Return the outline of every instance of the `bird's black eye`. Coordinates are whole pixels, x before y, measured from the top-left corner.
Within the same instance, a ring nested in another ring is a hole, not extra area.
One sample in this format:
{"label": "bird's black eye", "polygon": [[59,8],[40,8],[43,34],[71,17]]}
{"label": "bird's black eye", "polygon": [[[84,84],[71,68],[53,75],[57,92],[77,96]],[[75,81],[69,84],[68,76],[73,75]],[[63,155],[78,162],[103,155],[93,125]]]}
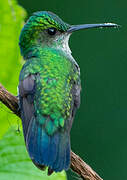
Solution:
{"label": "bird's black eye", "polygon": [[47,31],[50,36],[51,34],[51,36],[56,34],[57,30],[54,28],[49,28]]}

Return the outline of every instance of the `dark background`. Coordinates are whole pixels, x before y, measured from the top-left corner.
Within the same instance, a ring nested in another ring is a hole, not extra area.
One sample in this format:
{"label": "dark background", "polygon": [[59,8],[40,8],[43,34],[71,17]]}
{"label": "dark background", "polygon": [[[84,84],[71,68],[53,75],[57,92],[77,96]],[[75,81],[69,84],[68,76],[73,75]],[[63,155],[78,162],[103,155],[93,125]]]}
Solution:
{"label": "dark background", "polygon": [[[77,113],[76,116],[71,133],[71,138],[72,150],[78,154],[100,174],[105,180],[122,180],[127,179],[127,0],[76,0],[66,0],[62,1],[58,0],[51,1],[33,0],[19,0],[19,2],[27,11],[29,17],[34,11],[49,10],[59,15],[62,19],[71,24],[91,23],[108,22],[113,22],[122,25],[122,27],[118,29],[94,29],[77,32],[73,34],[70,40],[70,46],[72,50],[72,54],[77,61],[81,68],[82,91],[81,104],[80,108]],[[69,170],[68,175],[68,180],[76,179],[76,175]]]}

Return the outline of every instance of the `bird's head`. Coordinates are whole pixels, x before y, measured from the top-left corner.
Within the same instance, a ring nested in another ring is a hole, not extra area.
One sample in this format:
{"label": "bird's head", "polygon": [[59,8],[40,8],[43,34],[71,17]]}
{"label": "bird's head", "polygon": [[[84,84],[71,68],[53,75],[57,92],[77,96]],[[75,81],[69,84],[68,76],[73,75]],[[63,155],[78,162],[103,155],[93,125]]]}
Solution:
{"label": "bird's head", "polygon": [[20,44],[21,53],[24,57],[28,54],[31,48],[42,47],[51,47],[56,49],[60,49],[64,51],[69,54],[71,53],[70,49],[68,45],[68,41],[71,34],[76,31],[82,29],[94,28],[101,27],[117,27],[118,25],[112,23],[96,24],[73,25],[70,25],[61,20],[58,16],[51,12],[45,11],[40,11],[42,12],[37,12],[32,15],[28,20],[24,26],[21,32],[20,37],[19,46]]}

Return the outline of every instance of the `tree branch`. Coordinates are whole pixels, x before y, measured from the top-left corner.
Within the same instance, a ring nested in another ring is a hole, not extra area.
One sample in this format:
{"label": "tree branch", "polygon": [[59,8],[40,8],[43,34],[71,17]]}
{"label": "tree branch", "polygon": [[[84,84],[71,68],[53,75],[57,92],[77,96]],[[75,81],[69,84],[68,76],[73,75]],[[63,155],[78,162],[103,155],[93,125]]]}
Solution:
{"label": "tree branch", "polygon": [[[71,150],[71,164],[70,168],[75,172],[84,180],[104,180],[93,170],[92,169],[89,165],[88,165],[78,156],[73,152]],[[20,117],[19,107],[18,105],[18,101],[17,97],[13,95],[9,92],[0,84],[0,101],[4,104],[15,114]]]}

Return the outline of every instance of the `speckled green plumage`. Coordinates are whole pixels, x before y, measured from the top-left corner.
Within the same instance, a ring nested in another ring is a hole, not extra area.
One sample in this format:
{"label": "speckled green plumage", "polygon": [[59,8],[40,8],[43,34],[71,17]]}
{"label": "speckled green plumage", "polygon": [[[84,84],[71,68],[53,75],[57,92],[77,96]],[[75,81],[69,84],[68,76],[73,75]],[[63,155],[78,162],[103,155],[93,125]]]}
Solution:
{"label": "speckled green plumage", "polygon": [[[64,128],[65,121],[72,117],[71,116],[72,107],[71,106],[73,102],[72,91],[73,86],[74,82],[78,82],[79,80],[79,73],[71,60],[70,60],[63,54],[59,51],[53,50],[55,49],[43,48],[44,49],[39,48],[38,56],[35,60],[35,58],[28,60],[24,66],[22,71],[21,72],[20,80],[22,80],[30,74],[32,74],[39,73],[40,77],[40,78],[36,80],[37,86],[37,90],[35,94],[35,99],[34,104],[36,112],[39,114],[38,119],[38,123],[43,124],[41,125],[46,124],[45,125],[47,133],[51,135],[52,134],[56,131],[58,127],[62,127]],[[50,120],[45,124],[46,119],[47,118],[39,118],[39,116],[49,116]]]}

